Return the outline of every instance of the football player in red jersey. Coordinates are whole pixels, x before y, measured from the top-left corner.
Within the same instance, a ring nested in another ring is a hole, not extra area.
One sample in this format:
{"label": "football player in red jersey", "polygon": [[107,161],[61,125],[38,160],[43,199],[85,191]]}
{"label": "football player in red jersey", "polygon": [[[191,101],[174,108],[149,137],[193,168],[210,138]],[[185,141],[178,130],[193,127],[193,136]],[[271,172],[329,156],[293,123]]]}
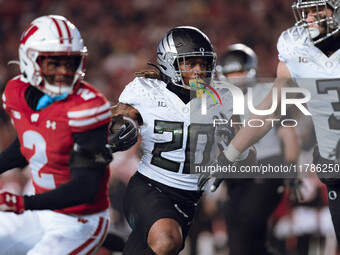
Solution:
{"label": "football player in red jersey", "polygon": [[[0,156],[0,174],[15,167],[31,166],[32,179],[36,194],[21,196],[4,191],[0,192],[0,245],[2,254],[94,254],[105,238],[109,224],[108,203],[108,185],[109,173],[108,164],[112,159],[111,151],[106,145],[108,141],[108,125],[111,119],[110,105],[106,98],[91,85],[82,80],[84,76],[84,62],[88,53],[78,29],[64,17],[51,15],[37,18],[25,30],[20,40],[19,54],[21,74],[9,81],[3,94],[3,107],[10,115],[17,132],[17,138]],[[123,128],[117,131],[118,136],[112,135],[111,139],[116,145],[113,152],[122,149],[118,143],[122,133],[127,131]]]}

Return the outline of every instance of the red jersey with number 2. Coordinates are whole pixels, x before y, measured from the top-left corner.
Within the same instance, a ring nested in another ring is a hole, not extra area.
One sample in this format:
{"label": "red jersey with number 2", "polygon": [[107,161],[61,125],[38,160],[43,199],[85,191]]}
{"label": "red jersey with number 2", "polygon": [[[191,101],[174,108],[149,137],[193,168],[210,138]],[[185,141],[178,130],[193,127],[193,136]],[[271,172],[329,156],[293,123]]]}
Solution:
{"label": "red jersey with number 2", "polygon": [[[81,82],[73,94],[68,96],[65,100],[55,102],[49,106],[39,111],[32,110],[27,103],[25,99],[25,91],[31,85],[21,76],[17,76],[8,82],[2,97],[4,109],[9,113],[16,129],[21,146],[21,151],[29,163],[32,173],[32,178],[36,193],[42,193],[53,189],[70,181],[71,177],[69,165],[69,157],[73,147],[74,142],[72,136],[73,133],[87,132],[110,122],[111,117],[110,106],[106,98],[93,87],[87,83]],[[61,210],[58,212],[69,214],[90,214],[102,211],[108,207],[108,186],[109,170],[107,167],[106,172],[102,178],[95,200],[91,203],[79,205]]]}

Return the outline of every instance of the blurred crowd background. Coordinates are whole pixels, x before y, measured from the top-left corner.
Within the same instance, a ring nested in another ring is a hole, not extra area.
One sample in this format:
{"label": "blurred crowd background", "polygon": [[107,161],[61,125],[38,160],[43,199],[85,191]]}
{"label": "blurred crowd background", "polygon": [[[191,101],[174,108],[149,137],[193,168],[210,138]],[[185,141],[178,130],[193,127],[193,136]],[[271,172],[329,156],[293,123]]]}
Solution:
{"label": "blurred crowd background", "polygon": [[[95,86],[109,99],[112,104],[116,104],[121,91],[133,78],[134,72],[149,68],[147,62],[156,63],[156,47],[167,31],[176,26],[187,25],[198,27],[210,38],[217,54],[221,55],[230,44],[243,43],[254,49],[259,58],[258,77],[274,78],[278,61],[276,46],[277,39],[282,31],[294,25],[295,20],[291,8],[293,1],[281,0],[155,0],[99,0],[91,1],[69,0],[0,0],[0,92],[3,90],[8,80],[19,74],[19,66],[6,64],[11,60],[18,60],[18,51],[20,36],[33,19],[43,15],[53,14],[65,16],[78,27],[88,49],[85,79]],[[324,212],[327,204],[324,191],[317,179],[310,178],[309,182],[312,196],[307,204],[302,205],[303,210],[287,202],[283,203],[273,219],[272,231],[275,232],[275,224],[282,220],[278,234],[270,236],[290,255],[317,254],[334,255],[336,248],[334,236],[327,212]],[[226,198],[225,186],[215,195],[206,195],[197,214],[197,224],[187,240],[192,244],[182,254],[226,254],[228,239],[227,230],[224,223],[221,209]],[[130,230],[122,214],[122,199],[128,179],[136,170],[140,157],[138,144],[129,151],[115,154],[115,158],[111,165],[110,195],[111,199],[112,225],[111,231],[116,231],[126,238]],[[30,172],[17,170],[0,176],[0,188],[20,192],[29,192],[30,186],[26,185]],[[11,125],[8,118],[1,107],[0,112],[0,151],[7,147],[16,135]],[[300,130],[301,153],[310,152],[312,140],[311,136],[313,131]],[[293,207],[300,209],[294,217]],[[311,161],[307,153],[307,162]],[[324,239],[331,243],[326,245]],[[303,246],[299,252],[298,245]],[[308,228],[299,228],[300,225]]]}
{"label": "blurred crowd background", "polygon": [[276,42],[280,33],[294,23],[290,0],[187,0],[183,1],[173,0],[101,0],[91,1],[69,0],[0,0],[0,85],[2,89],[9,78],[18,73],[19,68],[6,66],[9,60],[18,59],[18,49],[20,36],[31,21],[40,15],[56,14],[65,16],[78,27],[88,48],[88,53],[86,79],[100,89],[113,103],[117,102],[118,97],[123,88],[132,78],[133,72],[145,68],[148,61],[156,63],[155,55],[158,44],[167,31],[174,27],[184,25],[196,26],[208,35],[218,54],[222,54],[228,45],[235,43],[243,43],[253,48],[260,58],[260,65],[259,72],[262,77],[274,77],[277,60]]}

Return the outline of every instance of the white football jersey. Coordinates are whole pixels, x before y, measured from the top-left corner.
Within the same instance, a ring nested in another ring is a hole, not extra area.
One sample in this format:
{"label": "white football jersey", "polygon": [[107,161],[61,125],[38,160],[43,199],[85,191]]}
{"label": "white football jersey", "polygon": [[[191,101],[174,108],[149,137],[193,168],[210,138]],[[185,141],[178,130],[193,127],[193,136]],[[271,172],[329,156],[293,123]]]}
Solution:
{"label": "white football jersey", "polygon": [[311,94],[311,100],[307,103],[310,114],[311,112],[321,156],[326,159],[334,160],[334,155],[331,155],[336,146],[340,136],[340,50],[338,50],[332,55],[328,57],[321,51],[313,45],[304,29],[299,27],[293,27],[283,32],[279,38],[277,46],[279,54],[279,59],[284,62],[289,70],[291,75],[298,85],[298,86],[309,90]]}
{"label": "white football jersey", "polygon": [[[282,154],[281,145],[281,141],[277,133],[277,128],[274,127],[262,138],[256,143],[254,145],[257,152],[257,159],[260,160],[268,158],[274,156],[278,156]],[[255,109],[262,102],[272,89],[273,83],[262,83],[248,88],[248,93],[251,88],[252,92],[252,102]],[[251,113],[248,107],[245,106],[245,115],[240,117],[246,120],[250,117]],[[248,98],[248,94],[245,94],[245,98]]]}
{"label": "white football jersey", "polygon": [[210,96],[207,97],[207,114],[202,116],[201,112],[202,104],[200,98],[194,98],[186,105],[177,95],[166,88],[166,84],[160,80],[137,77],[131,83],[126,86],[119,99],[121,103],[129,104],[139,111],[143,119],[143,125],[141,129],[143,156],[139,165],[138,171],[149,178],[166,185],[184,190],[197,190],[197,186],[198,174],[190,174],[190,164],[205,164],[217,157],[217,148],[215,141],[213,122],[213,116],[220,118],[219,112],[222,111],[229,120],[232,114],[232,100],[231,93],[227,92],[223,93],[223,107],[218,102],[216,105]]}

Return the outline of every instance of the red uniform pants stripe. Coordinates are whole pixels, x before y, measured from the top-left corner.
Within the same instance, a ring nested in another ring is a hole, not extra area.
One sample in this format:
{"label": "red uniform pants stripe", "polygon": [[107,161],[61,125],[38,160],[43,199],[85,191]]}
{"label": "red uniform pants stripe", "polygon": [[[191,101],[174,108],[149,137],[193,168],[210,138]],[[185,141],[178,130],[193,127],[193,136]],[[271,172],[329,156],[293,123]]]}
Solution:
{"label": "red uniform pants stripe", "polygon": [[76,255],[80,253],[80,252],[86,248],[93,242],[97,239],[96,238],[102,230],[103,228],[104,227],[105,229],[105,230],[103,234],[104,237],[107,230],[108,225],[106,219],[106,226],[104,226],[103,227],[104,219],[105,218],[101,217],[100,218],[97,229],[96,230],[92,236],[91,238],[90,238],[86,241],[80,246],[71,252],[70,255]]}

